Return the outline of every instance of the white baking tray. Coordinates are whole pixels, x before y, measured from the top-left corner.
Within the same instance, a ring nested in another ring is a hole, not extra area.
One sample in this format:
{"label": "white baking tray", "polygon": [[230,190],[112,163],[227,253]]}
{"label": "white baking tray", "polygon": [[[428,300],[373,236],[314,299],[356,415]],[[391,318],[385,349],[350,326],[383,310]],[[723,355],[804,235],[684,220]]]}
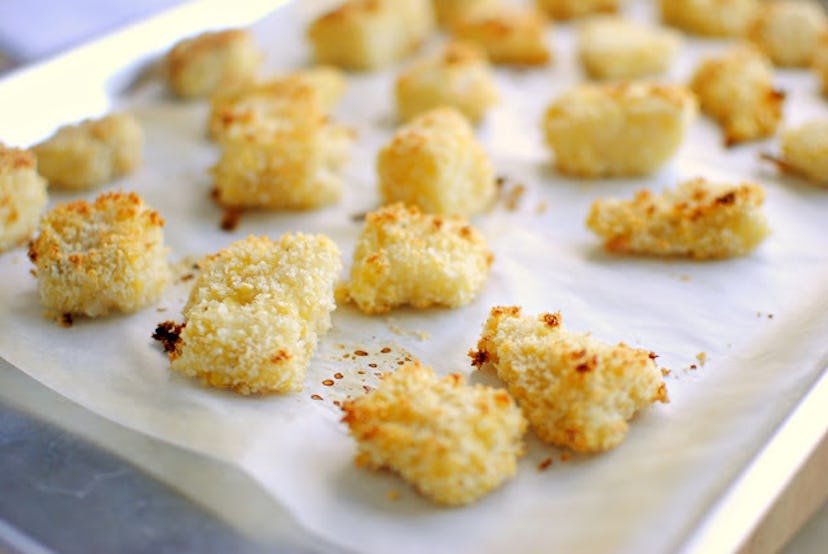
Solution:
{"label": "white baking tray", "polygon": [[[388,317],[367,318],[345,305],[334,313],[334,325],[309,370],[306,390],[300,394],[250,399],[208,389],[169,373],[165,358],[149,338],[156,322],[175,317],[186,295],[186,283],[173,287],[157,308],[61,328],[42,319],[23,249],[0,256],[3,277],[0,355],[53,390],[113,422],[246,471],[309,532],[346,549],[369,552],[434,551],[730,551],[744,540],[828,427],[825,369],[828,356],[828,263],[824,239],[828,192],[783,176],[758,161],[759,151],[774,151],[774,141],[725,150],[717,127],[700,118],[675,161],[650,179],[579,182],[564,179],[552,172],[539,129],[540,114],[551,99],[581,78],[574,56],[572,28],[562,25],[549,32],[557,63],[540,70],[497,70],[503,99],[478,132],[508,187],[521,183],[527,187],[516,211],[501,205],[474,220],[497,256],[488,287],[477,301],[462,310],[396,311]],[[561,309],[568,327],[655,350],[673,373],[666,379],[672,402],[640,414],[622,446],[598,457],[570,457],[531,438],[517,478],[471,507],[451,510],[433,507],[392,475],[365,472],[352,467],[353,448],[332,401],[361,390],[360,363],[390,364],[411,353],[442,372],[463,371],[474,381],[492,381],[490,376],[473,374],[464,353],[474,345],[489,306],[520,303],[528,313]],[[314,213],[250,214],[232,234],[218,230],[219,210],[209,201],[209,168],[218,153],[204,136],[205,103],[176,101],[167,95],[152,64],[177,39],[208,28],[250,24],[268,55],[267,71],[285,71],[310,62],[302,28],[323,3],[309,0],[278,7],[272,2],[195,2],[0,80],[0,140],[26,146],[48,135],[60,124],[118,109],[130,109],[140,118],[149,138],[145,164],[137,173],[108,187],[139,191],[165,218],[174,261],[211,252],[251,233],[324,232],[336,239],[347,261],[360,226],[351,217],[377,205],[372,160],[395,124],[390,94],[394,71],[352,77],[346,98],[334,115],[357,130],[358,141],[346,171],[347,191],[341,203]],[[590,202],[600,196],[628,196],[642,185],[660,189],[697,174],[730,180],[755,179],[768,188],[767,212],[776,233],[754,253],[742,259],[711,263],[614,257],[603,254],[583,223]],[[785,119],[793,124],[826,112],[812,75],[780,71],[779,84],[790,93]],[[699,57],[723,47],[724,43],[690,41],[669,77],[684,81]],[[342,355],[357,347],[374,353],[387,344],[394,359],[353,360]],[[651,18],[647,2],[633,2],[629,9],[634,17]],[[337,370],[348,375],[332,389],[319,384]],[[52,203],[98,194],[55,194]],[[551,456],[554,462],[545,472],[537,466]],[[701,367],[695,355],[705,352],[709,361]]]}

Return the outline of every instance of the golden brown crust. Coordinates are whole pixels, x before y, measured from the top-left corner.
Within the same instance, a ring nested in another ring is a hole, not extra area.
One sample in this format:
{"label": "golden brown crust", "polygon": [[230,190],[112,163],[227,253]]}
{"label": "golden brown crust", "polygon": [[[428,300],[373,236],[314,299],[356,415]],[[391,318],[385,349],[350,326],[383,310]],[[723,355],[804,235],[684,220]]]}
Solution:
{"label": "golden brown crust", "polygon": [[536,0],[537,7],[552,18],[558,20],[565,20],[587,16],[587,15],[617,13],[622,4],[621,0]]}
{"label": "golden brown crust", "polygon": [[455,22],[451,29],[452,35],[459,39],[477,44],[485,50],[492,63],[499,64],[534,66],[546,65],[552,59],[552,55],[546,43],[546,20],[540,12],[533,10],[500,5],[490,9],[474,11],[466,17]]}
{"label": "golden brown crust", "polygon": [[761,209],[765,196],[764,189],[753,183],[742,183],[737,185],[715,184],[700,178],[681,183],[675,191],[668,190],[658,197],[648,190],[640,190],[631,201],[598,200],[593,203],[587,221],[588,227],[604,239],[606,249],[613,252],[668,256],[685,256],[697,259],[716,259],[745,255],[758,246],[770,233],[765,216]]}
{"label": "golden brown crust", "polygon": [[438,377],[430,367],[425,367],[416,361],[399,368],[394,374],[386,374],[378,388],[359,398],[346,401],[342,407],[345,414],[343,419],[358,444],[356,465],[370,469],[389,468],[414,485],[420,493],[437,503],[449,505],[463,505],[474,501],[502,484],[516,473],[518,459],[523,453],[522,437],[526,428],[526,422],[514,402],[506,391],[478,385],[468,386],[463,376],[456,374]]}
{"label": "golden brown crust", "polygon": [[730,146],[748,141],[766,138],[775,134],[781,122],[785,94],[774,88],[772,67],[766,57],[756,49],[747,45],[738,45],[720,56],[703,61],[695,72],[690,86],[699,99],[702,111],[712,117],[722,126],[725,136],[725,145]]}
{"label": "golden brown crust", "polygon": [[659,0],[659,4],[662,21],[666,24],[670,25],[692,34],[720,37],[739,37],[743,35],[755,17],[761,2],[757,0]]}
{"label": "golden brown crust", "polygon": [[652,403],[668,401],[666,385],[650,351],[632,348],[622,343],[612,345],[601,342],[588,335],[569,332],[563,328],[560,313],[541,314],[537,317],[523,316],[519,307],[493,307],[475,351],[469,353],[477,366],[492,365],[500,378],[505,381],[537,435],[546,442],[584,452],[600,452],[617,446],[626,436],[629,419]]}
{"label": "golden brown crust", "polygon": [[420,309],[435,306],[457,307],[471,302],[486,282],[493,257],[480,233],[461,217],[423,214],[416,208],[397,203],[367,214],[365,225],[357,243],[349,279],[340,292],[346,300],[352,301],[367,314],[385,313],[395,307],[406,304]]}
{"label": "golden brown crust", "polygon": [[42,217],[39,234],[29,247],[29,257],[35,266],[41,302],[50,316],[59,319],[65,314],[95,317],[105,315],[113,311],[132,312],[156,301],[169,283],[170,271],[166,259],[168,249],[164,246],[162,229],[164,222],[158,212],[150,209],[136,193],[108,192],[97,197],[92,203],[82,200],[56,206]]}

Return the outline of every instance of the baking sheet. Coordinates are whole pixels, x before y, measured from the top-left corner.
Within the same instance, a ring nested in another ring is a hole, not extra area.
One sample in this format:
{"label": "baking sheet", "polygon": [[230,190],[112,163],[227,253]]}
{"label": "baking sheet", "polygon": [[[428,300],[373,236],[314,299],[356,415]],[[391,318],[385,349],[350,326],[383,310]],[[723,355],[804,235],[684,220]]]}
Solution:
{"label": "baking sheet", "polygon": [[[1,256],[0,355],[28,374],[88,409],[130,428],[244,468],[312,532],[344,548],[367,552],[436,551],[660,551],[676,549],[824,371],[828,349],[828,258],[824,249],[828,192],[782,176],[757,160],[759,151],[774,151],[774,141],[725,150],[716,126],[700,118],[675,161],[650,179],[576,182],[553,173],[539,131],[540,114],[553,97],[581,78],[573,57],[573,29],[563,24],[549,33],[558,61],[541,70],[497,70],[503,99],[478,132],[508,188],[522,183],[527,189],[515,211],[502,204],[474,220],[497,256],[486,291],[471,305],[458,310],[399,311],[369,319],[347,305],[336,309],[332,332],[322,340],[302,394],[242,399],[169,373],[167,359],[149,337],[157,322],[176,317],[187,294],[186,281],[171,288],[159,305],[131,315],[79,322],[65,330],[43,319],[23,249]],[[398,361],[415,355],[441,372],[470,372],[472,381],[494,382],[489,375],[472,372],[467,359],[491,305],[519,304],[529,313],[561,309],[567,327],[657,351],[660,363],[674,372],[666,379],[672,402],[640,414],[621,447],[596,457],[574,456],[538,443],[531,435],[517,478],[471,507],[450,510],[428,504],[393,475],[360,471],[352,465],[354,451],[334,402],[375,383],[374,371],[393,368]],[[207,106],[170,99],[156,78],[133,80],[142,70],[137,52],[158,49],[157,27],[130,34],[136,57],[116,67],[110,47],[91,45],[83,56],[70,57],[1,83],[0,101],[3,141],[27,145],[66,121],[118,107],[135,112],[147,132],[147,158],[139,172],[108,187],[139,191],[167,220],[166,236],[175,260],[189,260],[253,233],[275,236],[287,231],[324,232],[336,240],[348,261],[360,227],[352,216],[377,206],[373,157],[396,125],[390,97],[394,71],[352,77],[346,98],[334,114],[358,132],[342,203],[316,212],[247,214],[235,232],[219,231],[220,212],[208,197],[211,183],[206,170],[217,158],[217,149],[203,138]],[[733,180],[754,179],[767,186],[767,212],[775,233],[753,254],[743,259],[707,263],[615,257],[604,254],[583,223],[591,201],[605,195],[629,196],[642,185],[658,189],[697,175]],[[269,72],[288,70],[309,63],[301,29],[321,2],[290,3],[253,27],[267,53]],[[794,123],[826,113],[815,78],[804,72],[779,72],[779,85],[789,93],[785,120]],[[723,47],[723,42],[689,42],[670,77],[684,81],[699,57]],[[60,91],[86,101],[63,108],[48,80],[83,69],[88,85],[71,84]],[[632,3],[629,10],[635,17],[649,17],[647,2]],[[690,370],[699,352],[707,353],[708,363]],[[345,376],[331,388],[321,383],[338,372]],[[55,193],[52,204],[80,197]],[[551,456],[553,464],[543,472],[537,466]],[[94,64],[97,55],[112,62]],[[368,357],[348,355],[366,349]]]}

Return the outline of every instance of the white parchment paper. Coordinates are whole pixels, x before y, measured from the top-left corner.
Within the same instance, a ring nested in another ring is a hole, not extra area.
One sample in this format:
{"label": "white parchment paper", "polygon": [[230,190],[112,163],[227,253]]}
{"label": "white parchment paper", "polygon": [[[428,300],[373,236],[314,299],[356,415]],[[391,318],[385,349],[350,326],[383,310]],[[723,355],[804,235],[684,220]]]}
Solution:
{"label": "white parchment paper", "polygon": [[[189,282],[177,282],[159,304],[135,314],[78,322],[66,330],[44,319],[23,249],[0,256],[0,354],[19,369],[92,411],[135,430],[242,467],[313,532],[342,547],[360,552],[661,551],[675,550],[825,368],[828,351],[828,218],[828,191],[782,175],[758,160],[758,152],[777,149],[774,140],[725,150],[717,127],[701,118],[675,160],[650,179],[577,182],[554,174],[539,129],[540,115],[553,97],[582,78],[574,58],[573,28],[562,24],[549,32],[557,62],[545,69],[496,71],[503,99],[478,131],[508,189],[521,185],[527,187],[515,210],[500,204],[474,220],[497,256],[487,288],[473,304],[458,310],[396,311],[388,316],[368,317],[348,306],[337,307],[333,330],[321,342],[302,393],[249,399],[209,389],[169,372],[167,359],[150,337],[158,321],[179,318]],[[673,371],[666,379],[672,402],[638,415],[624,444],[601,456],[574,456],[539,443],[530,433],[517,478],[472,506],[456,509],[435,508],[392,474],[366,472],[353,467],[354,450],[335,403],[376,383],[376,374],[414,355],[441,372],[469,372],[470,380],[498,384],[490,375],[474,373],[465,354],[475,343],[491,305],[522,305],[527,313],[561,309],[567,327],[657,351],[660,363]],[[217,149],[205,139],[206,104],[170,99],[156,79],[111,97],[112,105],[135,112],[147,132],[146,161],[137,173],[110,186],[139,192],[167,220],[166,239],[184,275],[188,261],[253,233],[277,237],[286,231],[325,232],[338,243],[348,263],[361,224],[352,216],[377,207],[373,159],[396,125],[391,97],[394,69],[380,74],[352,76],[347,96],[334,114],[359,134],[346,174],[347,190],[340,204],[311,213],[248,213],[234,232],[219,231],[220,211],[208,197],[212,184],[206,169],[217,160]],[[607,255],[583,224],[590,204],[597,197],[630,195],[643,186],[659,189],[698,175],[734,181],[753,179],[767,186],[767,213],[775,232],[755,253],[740,259],[704,263]],[[293,3],[254,27],[267,54],[269,72],[285,71],[309,63],[301,32],[319,2]],[[790,125],[828,114],[814,77],[804,71],[779,71],[779,86],[787,91],[786,120]],[[722,48],[725,43],[689,41],[669,78],[684,81],[701,56]],[[628,8],[634,17],[650,18],[646,3],[634,3]],[[0,129],[8,143],[26,135],[25,129]],[[52,204],[80,197],[54,193]],[[543,472],[537,466],[551,457],[552,465]],[[21,99],[20,110],[38,110]]]}

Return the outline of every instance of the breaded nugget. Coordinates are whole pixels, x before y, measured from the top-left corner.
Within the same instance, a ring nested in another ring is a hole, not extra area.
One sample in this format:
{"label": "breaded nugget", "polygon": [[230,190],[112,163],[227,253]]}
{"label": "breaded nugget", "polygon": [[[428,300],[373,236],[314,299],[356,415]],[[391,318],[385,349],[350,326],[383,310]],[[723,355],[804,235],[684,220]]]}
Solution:
{"label": "breaded nugget", "polygon": [[496,193],[496,187],[493,166],[476,138],[469,122],[460,112],[453,108],[439,108],[422,114],[398,130],[390,141],[379,152],[377,162],[380,194],[385,204],[399,201],[418,206],[428,213],[471,215],[482,211],[491,205]]}
{"label": "breaded nugget", "polygon": [[27,150],[9,147],[0,142],[0,253],[25,243],[36,229],[40,215],[47,202],[46,182],[37,172],[35,156]]}
{"label": "breaded nugget", "polygon": [[819,185],[828,186],[828,119],[819,119],[806,122],[799,126],[785,130],[780,136],[782,156],[779,160],[768,157],[784,171],[801,176]]}
{"label": "breaded nugget", "polygon": [[757,16],[748,29],[748,38],[769,57],[775,65],[787,67],[806,67],[811,65],[820,38],[828,33],[828,20],[823,7],[819,2],[812,0],[777,0],[761,3]]}
{"label": "breaded nugget", "polygon": [[320,338],[331,327],[330,312],[335,309],[333,288],[342,265],[338,247],[324,235],[285,234],[277,242],[265,237],[252,237],[236,242],[206,259],[183,311],[184,325],[167,322],[160,324],[153,337],[164,342],[173,370],[191,377],[198,377],[209,386],[229,389],[244,395],[261,393],[298,391],[302,389],[306,369]]}
{"label": "breaded nugget", "polygon": [[29,258],[35,266],[40,299],[49,316],[68,323],[73,315],[102,316],[114,311],[133,312],[157,301],[171,279],[162,229],[164,222],[158,213],[147,206],[137,193],[109,192],[101,195],[92,203],[81,200],[57,206],[42,216],[39,234],[29,247]]}
{"label": "breaded nugget", "polygon": [[76,190],[84,190],[98,187],[135,170],[142,158],[144,137],[139,123],[132,115],[121,113],[109,115],[99,119],[88,119],[77,124],[60,127],[50,138],[34,146],[31,150],[36,154],[39,173],[54,187]]}
{"label": "breaded nugget", "polygon": [[551,60],[552,56],[546,42],[546,30],[547,26],[544,16],[536,10],[504,5],[484,10],[475,10],[462,19],[456,21],[451,28],[451,33],[455,38],[477,44],[486,51],[491,62],[497,64],[533,66],[545,65]]}
{"label": "breaded nugget", "polygon": [[828,32],[826,34],[820,37],[815,48],[814,54],[814,58],[812,66],[815,73],[819,80],[823,96],[828,97]]}
{"label": "breaded nugget", "polygon": [[240,136],[223,139],[220,159],[212,170],[216,188],[216,198],[219,204],[232,208],[259,207],[274,209],[312,209],[335,202],[340,198],[343,185],[338,171],[347,161],[353,135],[350,130],[331,121],[324,112],[312,87],[300,81],[286,81],[278,85],[282,88],[278,100],[271,103],[268,124],[271,128],[265,132],[261,126],[240,130]]}
{"label": "breaded nugget", "polygon": [[723,129],[726,145],[731,146],[742,142],[766,138],[774,135],[782,119],[782,110],[784,102],[784,94],[773,87],[773,69],[767,58],[758,50],[747,45],[737,45],[721,56],[703,61],[692,78],[691,87],[699,100],[702,111],[717,121]]}
{"label": "breaded nugget", "polygon": [[211,112],[208,125],[211,138],[220,142],[228,138],[238,138],[245,135],[266,135],[277,131],[294,116],[290,113],[295,110],[294,97],[298,94],[311,95],[318,106],[314,111],[328,114],[345,91],[346,84],[345,75],[339,70],[331,67],[319,66],[310,69],[300,70],[288,75],[265,81],[251,83],[235,88],[222,90],[213,96],[211,104]]}
{"label": "breaded nugget", "polygon": [[560,313],[546,313],[535,317],[523,316],[519,307],[493,307],[475,351],[469,352],[474,364],[480,367],[491,364],[517,401],[535,433],[545,442],[583,452],[599,452],[609,450],[622,442],[628,432],[628,422],[636,413],[656,401],[667,402],[667,390],[660,370],[654,362],[655,355],[651,351],[632,348],[622,343],[615,345],[604,343],[587,334],[573,333],[563,328]]}
{"label": "breaded nugget", "polygon": [[755,17],[760,4],[760,0],[659,0],[661,18],[664,23],[675,27],[692,34],[721,37],[738,37],[743,35]]}
{"label": "breaded nugget", "polygon": [[370,314],[383,313],[402,305],[424,308],[433,306],[458,307],[470,303],[486,283],[493,258],[482,235],[462,217],[423,214],[415,207],[407,207],[402,204],[393,204],[368,214],[354,253],[349,281],[338,291],[344,301],[352,301],[364,312]]}
{"label": "breaded nugget", "polygon": [[374,70],[390,65],[417,50],[435,28],[435,21],[431,0],[347,0],[338,7],[313,21],[307,32],[317,63],[329,64],[352,70]]}
{"label": "breaded nugget", "polygon": [[396,81],[395,94],[398,114],[402,120],[406,121],[424,112],[443,106],[451,106],[462,112],[472,123],[476,123],[484,116],[487,109],[497,101],[498,95],[493,73],[484,51],[472,43],[450,42],[437,54],[419,59],[407,68]]}
{"label": "breaded nugget", "polygon": [[747,182],[736,185],[714,183],[698,178],[681,183],[675,190],[666,190],[660,195],[655,195],[648,190],[638,191],[632,200],[600,199],[593,203],[587,221],[588,227],[604,239],[606,249],[613,252],[668,256],[683,256],[699,259],[716,259],[745,255],[757,247],[770,233],[762,207],[766,194],[760,185]]}
{"label": "breaded nugget", "polygon": [[456,22],[467,17],[475,11],[494,8],[503,4],[503,0],[432,0],[437,19],[440,25],[450,28]]}
{"label": "breaded nugget", "polygon": [[554,152],[555,167],[563,174],[587,178],[646,175],[655,171],[673,156],[683,141],[686,130],[696,113],[695,99],[688,90],[680,86],[634,82],[606,85],[581,85],[564,94],[553,102],[547,110],[543,124],[547,143]]}
{"label": "breaded nugget", "polygon": [[617,16],[598,16],[584,21],[579,29],[578,38],[579,59],[587,74],[594,79],[630,79],[663,73],[669,68],[681,44],[681,35],[676,31],[645,25],[632,20]]}
{"label": "breaded nugget", "polygon": [[356,465],[371,469],[388,468],[400,475],[426,497],[439,504],[462,505],[475,501],[515,475],[518,459],[523,453],[522,439],[527,423],[507,391],[479,385],[468,386],[463,375],[454,374],[439,378],[431,368],[414,361],[385,376],[378,388],[361,397],[343,403],[344,419],[358,445]]}
{"label": "breaded nugget", "polygon": [[224,86],[236,86],[253,79],[263,59],[262,53],[249,31],[241,29],[229,29],[229,30],[205,32],[197,36],[184,39],[175,44],[166,56],[166,67],[168,83],[172,91],[179,96],[185,98],[207,97]]}
{"label": "breaded nugget", "polygon": [[559,20],[565,20],[589,15],[599,13],[614,13],[618,12],[623,0],[536,0],[535,2],[538,8],[548,14],[551,18]]}

